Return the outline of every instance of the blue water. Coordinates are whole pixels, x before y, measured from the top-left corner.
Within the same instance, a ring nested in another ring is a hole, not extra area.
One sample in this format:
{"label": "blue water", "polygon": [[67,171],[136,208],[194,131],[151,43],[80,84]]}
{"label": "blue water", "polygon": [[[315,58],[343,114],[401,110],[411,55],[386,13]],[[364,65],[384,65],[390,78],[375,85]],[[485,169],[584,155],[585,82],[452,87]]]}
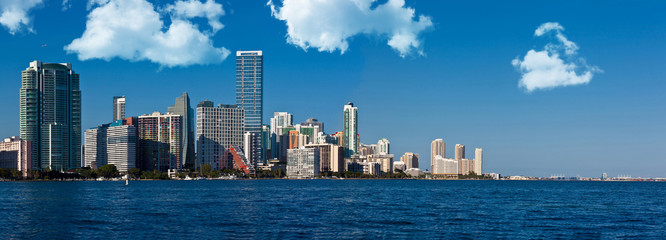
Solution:
{"label": "blue water", "polygon": [[41,239],[225,239],[233,238],[252,239],[334,238],[361,239],[431,238],[478,239],[513,238],[613,239],[618,238],[649,239],[666,239],[666,183],[642,182],[560,182],[538,181],[438,181],[416,180],[240,180],[236,181],[132,181],[128,187],[124,182],[0,182],[0,238]]}

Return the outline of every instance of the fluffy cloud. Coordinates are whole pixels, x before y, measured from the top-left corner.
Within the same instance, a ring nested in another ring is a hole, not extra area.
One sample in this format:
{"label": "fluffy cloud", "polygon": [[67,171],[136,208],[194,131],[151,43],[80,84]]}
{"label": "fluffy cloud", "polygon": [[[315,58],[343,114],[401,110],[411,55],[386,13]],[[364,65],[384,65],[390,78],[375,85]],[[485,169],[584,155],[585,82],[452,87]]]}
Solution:
{"label": "fluffy cloud", "polygon": [[519,82],[519,87],[523,88],[528,92],[541,89],[551,89],[557,87],[584,84],[589,83],[595,72],[600,72],[601,70],[594,66],[587,65],[584,59],[577,54],[578,46],[563,35],[564,28],[559,23],[553,22],[549,22],[543,24],[536,29],[534,35],[540,37],[552,33],[557,41],[546,44],[544,50],[538,51],[533,49],[528,51],[522,61],[518,57],[512,61],[512,65],[523,75]]}
{"label": "fluffy cloud", "polygon": [[[231,53],[224,47],[217,48],[213,46],[212,37],[215,32],[224,26],[219,22],[219,17],[225,15],[221,5],[216,3],[212,0],[203,3],[196,0],[178,1],[172,5],[168,5],[158,12],[152,4],[145,0],[91,0],[88,7],[92,9],[89,14],[84,33],[81,37],[72,41],[65,49],[69,53],[77,53],[80,60],[97,59],[109,60],[116,57],[132,61],[148,60],[167,67],[182,66],[216,63],[223,61]],[[207,17],[211,31],[202,31],[191,20],[197,17]],[[165,23],[159,18],[170,16],[170,24],[165,29]]]}
{"label": "fluffy cloud", "polygon": [[25,28],[28,32],[33,32],[31,25],[31,17],[28,16],[28,12],[33,8],[41,4],[43,0],[2,0],[0,3],[0,24],[4,26],[9,32],[9,33],[13,35]]}
{"label": "fluffy cloud", "polygon": [[349,47],[348,39],[358,34],[375,35],[388,38],[387,44],[398,52],[400,56],[404,57],[416,51],[421,54],[421,42],[418,38],[419,34],[433,25],[430,17],[421,15],[416,18],[414,9],[406,7],[404,0],[390,0],[383,4],[378,4],[377,0],[283,0],[281,8],[271,1],[267,2],[275,18],[286,22],[287,28],[287,41],[305,50],[311,47],[315,48],[319,51],[333,52],[338,50],[343,54]]}

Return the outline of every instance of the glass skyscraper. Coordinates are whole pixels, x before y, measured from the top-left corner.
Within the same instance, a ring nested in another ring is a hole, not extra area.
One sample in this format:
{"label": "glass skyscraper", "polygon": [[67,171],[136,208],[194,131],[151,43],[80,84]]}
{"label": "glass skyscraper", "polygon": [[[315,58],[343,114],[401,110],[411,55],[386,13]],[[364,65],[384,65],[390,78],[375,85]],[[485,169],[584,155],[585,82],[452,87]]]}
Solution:
{"label": "glass skyscraper", "polygon": [[22,86],[20,90],[20,134],[22,139],[32,142],[32,170],[50,169],[57,171],[81,167],[81,93],[79,87],[79,75],[73,71],[70,63],[45,63],[38,61],[33,61],[26,70],[22,72]]}
{"label": "glass skyscraper", "polygon": [[182,144],[181,142],[182,150],[182,154],[180,162],[182,163],[182,167],[189,169],[193,169],[195,165],[194,132],[195,119],[194,118],[194,112],[190,104],[190,99],[187,92],[183,92],[180,97],[176,98],[175,104],[170,106],[167,111],[167,112],[183,116],[182,117]]}
{"label": "glass skyscraper", "polygon": [[251,164],[255,166],[263,158],[262,153],[262,128],[263,122],[262,118],[263,114],[263,56],[262,51],[236,51],[236,105],[245,110],[245,131],[254,133],[253,143],[250,149],[244,149],[246,156],[253,156],[250,160]]}
{"label": "glass skyscraper", "polygon": [[349,157],[353,155],[358,153],[358,149],[359,145],[357,129],[357,107],[353,107],[355,106],[351,102],[344,106],[343,123],[343,138],[342,140],[345,151],[345,157]]}

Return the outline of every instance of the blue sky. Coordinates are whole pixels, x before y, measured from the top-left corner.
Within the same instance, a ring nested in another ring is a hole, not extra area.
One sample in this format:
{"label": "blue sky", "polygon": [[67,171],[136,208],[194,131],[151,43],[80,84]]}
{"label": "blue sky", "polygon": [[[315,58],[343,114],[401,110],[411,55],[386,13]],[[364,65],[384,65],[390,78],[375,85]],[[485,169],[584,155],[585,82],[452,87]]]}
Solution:
{"label": "blue sky", "polygon": [[[429,143],[436,138],[444,138],[448,157],[452,157],[455,143],[466,144],[468,157],[472,158],[476,146],[484,149],[484,171],[513,175],[549,176],[553,174],[599,176],[603,173],[650,177],[666,177],[666,94],[666,67],[666,18],[662,17],[666,6],[664,1],[515,1],[511,2],[483,1],[448,2],[407,0],[403,6],[400,1],[360,1],[355,5],[346,0],[302,3],[297,0],[274,1],[275,15],[266,1],[188,1],[180,3],[201,3],[196,12],[169,0],[100,0],[93,4],[83,1],[39,0],[9,0],[0,3],[0,11],[25,14],[0,16],[0,40],[4,46],[0,60],[1,101],[0,136],[18,135],[20,73],[33,59],[48,62],[71,62],[75,71],[80,73],[83,98],[83,127],[87,128],[110,121],[112,95],[127,95],[127,114],[138,115],[165,110],[181,92],[188,91],[193,104],[208,99],[218,103],[234,103],[235,60],[233,53],[238,50],[264,50],[265,123],[275,110],[292,112],[297,123],[313,116],[325,122],[327,133],[341,130],[343,105],[350,101],[359,107],[359,132],[363,143],[375,143],[382,137],[388,138],[396,158],[409,151],[421,154],[421,169],[429,168]],[[138,20],[101,10],[135,5],[154,10],[142,13],[144,26]],[[577,46],[574,54],[568,55],[558,33]],[[144,30],[132,35],[128,29],[136,26],[157,27],[156,35]],[[531,49],[550,58],[540,62],[526,56]],[[83,34],[94,30],[114,31],[113,37]],[[545,23],[555,23],[540,37],[534,32]],[[182,40],[192,44],[180,48],[169,44]],[[86,24],[89,16],[100,25]],[[521,78],[530,84],[519,87]],[[80,44],[72,44],[75,39],[82,39]],[[304,17],[299,13],[317,13]],[[583,77],[588,70],[592,78]],[[224,59],[225,50],[232,54]]]}

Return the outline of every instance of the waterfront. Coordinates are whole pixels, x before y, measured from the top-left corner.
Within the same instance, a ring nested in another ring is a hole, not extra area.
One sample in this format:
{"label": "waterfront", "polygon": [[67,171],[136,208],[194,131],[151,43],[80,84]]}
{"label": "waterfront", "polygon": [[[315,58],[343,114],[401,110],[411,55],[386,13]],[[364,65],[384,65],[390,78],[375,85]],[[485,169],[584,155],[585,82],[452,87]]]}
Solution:
{"label": "waterfront", "polygon": [[543,181],[438,181],[416,180],[275,180],[241,181],[132,181],[128,187],[122,182],[107,181],[63,182],[0,182],[0,209],[7,217],[0,219],[0,238],[80,239],[97,238],[109,239],[126,238],[182,239],[186,238],[221,239],[230,238],[354,238],[485,238],[614,238],[663,239],[666,234],[666,184],[656,182],[565,182]]}

